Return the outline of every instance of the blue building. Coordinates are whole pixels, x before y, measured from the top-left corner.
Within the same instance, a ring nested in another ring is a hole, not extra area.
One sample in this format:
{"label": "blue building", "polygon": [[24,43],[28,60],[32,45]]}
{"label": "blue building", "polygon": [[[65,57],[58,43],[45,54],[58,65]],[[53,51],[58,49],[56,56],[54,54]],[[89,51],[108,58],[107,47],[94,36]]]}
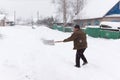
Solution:
{"label": "blue building", "polygon": [[110,1],[106,0],[88,0],[85,5],[83,9],[79,14],[77,14],[74,20],[75,24],[79,24],[81,27],[85,27],[87,25],[98,25],[103,21],[118,22],[120,22],[120,1],[118,0],[108,0]]}

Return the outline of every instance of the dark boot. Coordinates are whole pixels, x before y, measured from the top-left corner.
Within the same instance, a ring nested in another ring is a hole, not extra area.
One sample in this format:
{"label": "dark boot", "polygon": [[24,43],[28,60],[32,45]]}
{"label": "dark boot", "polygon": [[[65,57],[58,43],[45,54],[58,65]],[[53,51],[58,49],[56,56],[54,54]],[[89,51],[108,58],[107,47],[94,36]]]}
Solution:
{"label": "dark boot", "polygon": [[85,62],[81,65],[85,66],[84,65],[88,64],[88,62]]}
{"label": "dark boot", "polygon": [[79,65],[75,65],[75,67],[80,68],[80,66]]}

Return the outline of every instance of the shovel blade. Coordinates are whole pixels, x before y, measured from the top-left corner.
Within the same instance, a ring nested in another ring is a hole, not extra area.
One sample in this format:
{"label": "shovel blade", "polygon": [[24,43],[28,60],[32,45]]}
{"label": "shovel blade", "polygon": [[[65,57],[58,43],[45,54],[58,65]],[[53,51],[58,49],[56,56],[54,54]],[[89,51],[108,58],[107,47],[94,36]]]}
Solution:
{"label": "shovel blade", "polygon": [[42,39],[43,44],[48,45],[53,45],[51,46],[55,45],[54,40],[50,40]]}

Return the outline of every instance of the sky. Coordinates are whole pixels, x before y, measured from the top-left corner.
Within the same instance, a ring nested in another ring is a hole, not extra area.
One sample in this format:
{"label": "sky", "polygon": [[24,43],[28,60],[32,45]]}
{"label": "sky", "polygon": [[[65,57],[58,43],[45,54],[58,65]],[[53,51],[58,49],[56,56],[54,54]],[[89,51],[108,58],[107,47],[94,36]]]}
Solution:
{"label": "sky", "polygon": [[54,12],[54,7],[52,3],[51,2],[53,1],[49,0],[0,0],[0,9],[4,9],[7,13],[8,12],[9,15],[12,16],[14,15],[14,11],[16,11],[16,15],[17,17],[28,18],[32,17],[36,18],[37,16],[37,14],[38,10],[41,17],[53,16]]}

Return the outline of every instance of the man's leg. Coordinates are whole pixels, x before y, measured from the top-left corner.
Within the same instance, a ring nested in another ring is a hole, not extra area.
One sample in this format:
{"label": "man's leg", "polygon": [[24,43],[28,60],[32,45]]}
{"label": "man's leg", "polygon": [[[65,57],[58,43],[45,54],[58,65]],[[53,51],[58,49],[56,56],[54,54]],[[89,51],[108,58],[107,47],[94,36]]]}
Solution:
{"label": "man's leg", "polygon": [[79,50],[77,50],[76,55],[76,65],[74,66],[79,67],[80,67],[80,55]]}
{"label": "man's leg", "polygon": [[83,65],[87,64],[88,62],[85,56],[84,57],[84,53],[85,49],[81,49],[80,52],[80,57],[83,61],[84,62]]}

